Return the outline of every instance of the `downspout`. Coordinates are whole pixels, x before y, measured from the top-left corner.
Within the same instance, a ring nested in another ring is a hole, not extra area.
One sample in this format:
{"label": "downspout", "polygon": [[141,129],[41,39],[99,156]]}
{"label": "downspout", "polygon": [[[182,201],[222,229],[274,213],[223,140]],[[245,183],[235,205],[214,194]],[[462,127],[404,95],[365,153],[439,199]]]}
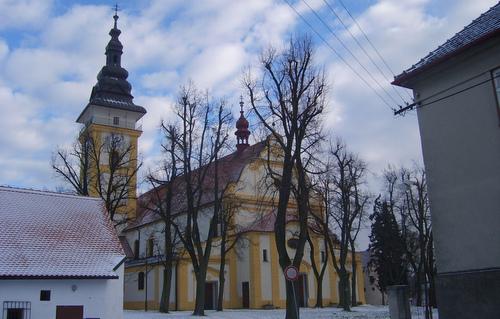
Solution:
{"label": "downspout", "polygon": [[178,257],[176,261],[175,272],[175,310],[177,311],[179,310],[178,307],[178,272],[179,259]]}
{"label": "downspout", "polygon": [[148,309],[147,301],[148,295],[148,257],[145,257],[145,310],[147,313]]}

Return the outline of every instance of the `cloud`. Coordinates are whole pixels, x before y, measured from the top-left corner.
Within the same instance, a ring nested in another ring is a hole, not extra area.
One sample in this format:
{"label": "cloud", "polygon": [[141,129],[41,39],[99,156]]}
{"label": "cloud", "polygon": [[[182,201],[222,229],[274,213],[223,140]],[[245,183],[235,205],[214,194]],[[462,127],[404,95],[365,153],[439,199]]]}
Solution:
{"label": "cloud", "polygon": [[0,3],[0,29],[16,28],[23,29],[29,29],[41,26],[49,17],[53,1],[51,0],[2,0]]}
{"label": "cloud", "polygon": [[[0,118],[0,125],[7,133],[0,137],[0,162],[6,165],[0,175],[0,183],[49,188],[61,183],[53,177],[49,164],[52,153],[58,145],[70,145],[80,128],[74,121],[87,102],[96,76],[104,62],[104,49],[109,39],[108,31],[112,27],[111,10],[108,6],[72,4],[59,11],[55,9],[52,1],[25,1],[0,1],[0,110],[9,117]],[[160,159],[158,128],[161,118],[171,118],[171,107],[180,84],[193,78],[200,89],[209,89],[215,97],[226,97],[236,114],[238,98],[242,91],[240,84],[241,69],[257,62],[261,49],[270,45],[281,47],[291,33],[307,33],[308,29],[284,2],[272,0],[246,1],[218,0],[195,2],[154,0],[120,11],[118,24],[122,32],[120,38],[124,46],[123,64],[129,71],[136,103],[145,106],[149,113],[142,119],[143,131],[139,144],[146,167],[152,167]],[[389,162],[404,163],[420,157],[420,143],[415,116],[397,120],[378,98],[318,40],[317,60],[325,66],[332,86],[327,121],[334,132],[343,136],[349,145],[368,161],[373,171],[378,171]],[[420,0],[379,0],[360,11],[356,18],[395,71],[400,71],[412,64],[492,5],[494,1],[480,0],[476,2],[443,0],[446,4]],[[307,0],[320,14],[330,14],[319,0]],[[312,22],[311,10],[298,0],[295,5]],[[355,54],[366,64],[370,63],[358,49]],[[347,33],[339,28],[339,33],[345,41],[350,41]],[[388,79],[376,74],[389,90]],[[350,21],[351,30],[359,37],[359,31]],[[335,27],[340,26],[328,16]]]}

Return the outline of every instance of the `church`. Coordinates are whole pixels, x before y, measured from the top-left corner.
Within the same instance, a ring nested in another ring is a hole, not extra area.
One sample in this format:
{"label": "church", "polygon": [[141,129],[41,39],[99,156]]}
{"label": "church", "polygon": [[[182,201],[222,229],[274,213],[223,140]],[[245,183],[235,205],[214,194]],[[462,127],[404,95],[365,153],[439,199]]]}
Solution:
{"label": "church", "polygon": [[[274,235],[275,208],[273,199],[262,193],[262,181],[266,179],[268,148],[274,143],[271,137],[252,145],[248,143],[249,124],[244,115],[244,105],[242,101],[240,115],[236,125],[237,142],[232,153],[217,160],[222,170],[220,179],[228,198],[238,203],[233,223],[239,226],[241,237],[240,243],[227,253],[225,260],[226,264],[223,302],[224,308],[249,308],[256,309],[285,308],[285,280],[279,264]],[[125,263],[124,288],[124,309],[159,309],[163,278],[162,255],[154,248],[163,246],[163,222],[153,211],[143,209],[137,204],[148,200],[148,192],[137,197],[137,177],[132,177],[127,187],[128,198],[119,213],[128,222],[120,228],[122,245],[128,258]],[[76,120],[83,125],[82,134],[91,135],[95,140],[105,143],[107,137],[114,135],[119,136],[132,148],[130,166],[137,166],[137,152],[139,140],[142,132],[138,122],[146,113],[146,108],[135,104],[131,93],[132,85],[127,81],[128,73],[121,65],[123,46],[119,40],[120,31],[117,26],[118,17],[115,13],[113,27],[110,32],[111,39],[106,47],[106,63],[97,76],[98,82],[93,88],[89,102]],[[195,277],[189,256],[181,251],[174,262],[170,299],[170,310],[193,310],[195,301]],[[323,282],[323,306],[338,304],[338,278],[330,258],[325,258],[328,252],[320,235],[311,231],[312,242],[314,246],[315,262],[318,267],[324,262],[328,263]],[[303,260],[300,266],[296,293],[301,307],[313,307],[316,301],[316,282],[311,263],[310,248],[306,243]],[[219,287],[220,250],[216,238],[209,263],[205,290],[206,298],[205,309],[215,309]],[[298,222],[294,215],[296,208],[295,203],[289,203],[290,215],[287,219],[288,241],[288,254],[294,256],[293,234],[298,228]],[[360,256],[357,254],[357,301],[365,304],[363,274]],[[108,159],[93,164],[93,169],[109,170]],[[178,205],[176,214],[183,215],[182,205]],[[207,199],[203,207],[211,207],[212,201]],[[208,227],[208,221],[199,224]],[[129,174],[126,169],[121,174]],[[95,191],[90,190],[91,195],[95,195]]]}

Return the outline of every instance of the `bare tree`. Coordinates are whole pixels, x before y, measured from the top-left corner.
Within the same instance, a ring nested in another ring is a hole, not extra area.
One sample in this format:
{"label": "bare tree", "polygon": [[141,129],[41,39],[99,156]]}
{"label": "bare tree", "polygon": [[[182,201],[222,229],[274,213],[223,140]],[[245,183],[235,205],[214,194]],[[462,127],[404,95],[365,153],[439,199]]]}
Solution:
{"label": "bare tree", "polygon": [[[206,276],[214,238],[223,195],[224,185],[219,184],[219,159],[226,143],[228,136],[228,124],[231,114],[227,111],[225,103],[221,101],[215,105],[209,101],[208,96],[204,99],[192,86],[183,89],[176,107],[176,120],[178,121],[180,138],[178,143],[181,177],[182,181],[177,189],[181,193],[184,213],[174,220],[173,226],[178,234],[184,248],[191,260],[196,279],[196,294],[194,315],[204,315]],[[204,209],[203,204],[210,197],[211,207]],[[208,224],[208,230],[205,235],[203,227]],[[200,226],[201,218],[206,218],[205,222]]]}
{"label": "bare tree", "polygon": [[175,216],[172,205],[172,201],[175,190],[174,182],[178,176],[178,156],[176,149],[179,142],[179,135],[177,126],[162,123],[161,130],[163,134],[164,140],[161,146],[165,157],[161,176],[156,176],[150,172],[147,178],[153,188],[144,196],[143,204],[145,209],[152,211],[158,216],[163,223],[163,237],[162,247],[158,247],[158,256],[164,267],[162,291],[159,311],[165,313],[169,312],[171,286],[172,280],[172,272],[174,260],[178,257],[178,237],[173,226],[173,220]]}
{"label": "bare tree", "polygon": [[[424,169],[416,167],[412,170],[401,168],[400,173],[403,200],[402,213],[408,221],[410,226],[417,234],[418,252],[418,265],[416,271],[418,289],[421,289],[421,284],[425,285],[424,292],[426,311],[426,318],[432,318],[432,306],[435,306],[435,286],[434,282],[435,266],[433,251],[433,241],[432,228],[429,205],[426,181],[426,177]],[[417,298],[422,298],[418,295]]]}
{"label": "bare tree", "polygon": [[[299,268],[303,257],[304,249],[308,234],[308,224],[309,204],[310,189],[307,178],[307,169],[312,148],[318,143],[321,134],[320,127],[321,115],[324,109],[326,84],[323,72],[313,65],[313,50],[310,38],[290,39],[287,49],[281,52],[271,49],[261,55],[262,74],[259,80],[253,79],[249,73],[245,78],[244,84],[248,92],[252,108],[260,122],[272,136],[275,141],[271,147],[278,148],[279,159],[282,164],[279,170],[268,164],[269,175],[274,181],[278,194],[278,199],[274,229],[277,249],[279,260],[279,264],[283,271],[290,265]],[[295,200],[298,206],[297,213],[299,228],[297,246],[292,260],[287,251],[286,244],[286,219],[287,211],[290,200]],[[293,284],[286,280],[286,319],[298,318],[297,304],[293,292]],[[294,195],[292,193],[295,179],[296,181]]]}
{"label": "bare tree", "polygon": [[123,135],[113,133],[106,135],[94,136],[87,132],[81,135],[71,151],[60,149],[53,155],[52,166],[56,174],[72,186],[75,193],[80,195],[100,197],[104,202],[111,219],[116,225],[125,223],[128,219],[126,210],[128,201],[134,199],[131,195],[130,189],[142,164],[133,156],[134,146],[126,140]]}
{"label": "bare tree", "polygon": [[[348,254],[353,245],[359,229],[365,205],[367,198],[361,194],[360,187],[365,171],[365,164],[354,154],[348,151],[345,145],[339,139],[335,143],[331,143],[328,150],[328,157],[330,160],[326,165],[326,173],[322,175],[321,180],[319,193],[321,194],[326,211],[325,233],[333,265],[339,277],[339,305],[345,310],[349,311],[352,299],[351,290],[349,286],[349,272],[347,268]],[[355,254],[351,253],[351,263],[355,262]],[[339,255],[337,259],[335,251],[339,250]],[[355,272],[355,266],[350,269]],[[334,232],[338,236],[331,236]],[[338,238],[337,242],[334,238]]]}
{"label": "bare tree", "polygon": [[432,314],[431,307],[436,306],[435,293],[435,275],[436,271],[435,266],[432,227],[429,207],[425,172],[423,168],[416,166],[411,169],[403,167],[398,169],[391,166],[384,171],[385,187],[385,199],[388,203],[388,208],[398,221],[400,225],[405,249],[405,260],[413,276],[414,288],[413,288],[417,305],[420,306],[425,303],[428,306],[426,310],[426,318],[431,318]]}
{"label": "bare tree", "polygon": [[219,283],[218,292],[217,311],[223,311],[223,306],[225,278],[226,257],[231,250],[236,249],[238,244],[242,239],[242,233],[240,228],[235,223],[235,214],[237,213],[240,206],[230,195],[223,198],[223,205],[218,217],[219,218],[217,235],[219,236],[218,243],[220,247]]}

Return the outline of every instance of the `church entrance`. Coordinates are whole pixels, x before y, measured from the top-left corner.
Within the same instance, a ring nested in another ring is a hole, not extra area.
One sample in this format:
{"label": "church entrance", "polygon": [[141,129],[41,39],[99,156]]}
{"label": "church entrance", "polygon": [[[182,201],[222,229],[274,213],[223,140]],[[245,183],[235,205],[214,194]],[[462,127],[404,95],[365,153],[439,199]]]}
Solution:
{"label": "church entrance", "polygon": [[306,307],[308,306],[307,302],[308,298],[308,287],[307,283],[308,283],[307,279],[307,275],[304,273],[300,273],[298,279],[295,283],[295,290],[297,301],[299,305],[299,307]]}
{"label": "church entrance", "polygon": [[242,296],[243,308],[249,308],[249,282],[242,282]]}
{"label": "church entrance", "polygon": [[217,300],[218,283],[217,281],[213,281],[211,282],[206,282],[205,289],[205,310],[213,310],[216,308]]}

